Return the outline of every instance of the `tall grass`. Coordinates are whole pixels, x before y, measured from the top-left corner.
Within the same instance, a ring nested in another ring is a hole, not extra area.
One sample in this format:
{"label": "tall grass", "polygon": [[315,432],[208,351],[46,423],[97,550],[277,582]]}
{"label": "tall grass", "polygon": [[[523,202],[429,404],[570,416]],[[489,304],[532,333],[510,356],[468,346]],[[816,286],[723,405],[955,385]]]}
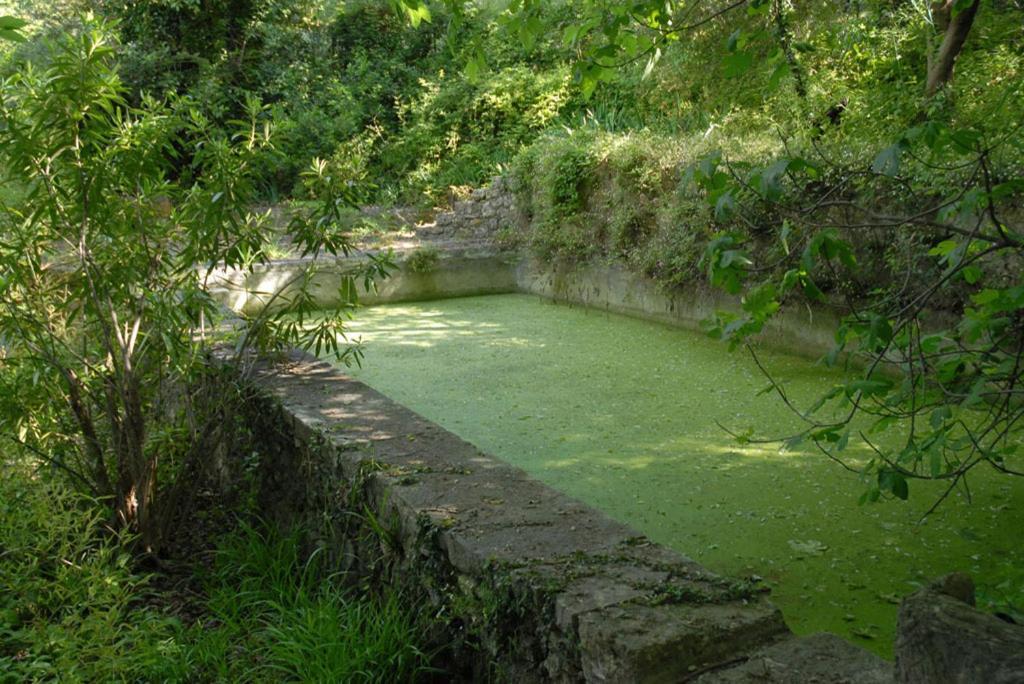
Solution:
{"label": "tall grass", "polygon": [[319,554],[304,560],[297,533],[286,534],[245,526],[225,537],[205,578],[205,594],[197,623],[188,626],[158,606],[168,603],[148,587],[148,578],[135,571],[124,541],[104,530],[104,507],[40,476],[26,465],[6,459],[0,450],[0,684],[42,681],[94,682],[277,682],[281,681],[360,682],[414,681],[428,672],[428,655],[419,648],[421,623],[397,597],[371,598],[348,591],[326,570]]}
{"label": "tall grass", "polygon": [[386,682],[414,680],[427,670],[428,656],[416,646],[420,637],[415,619],[395,595],[382,599],[355,598],[339,584],[337,578],[326,573],[319,554],[303,560],[297,535],[245,526],[221,547],[207,582],[209,619],[188,631],[190,669],[194,676],[221,681],[261,681]]}

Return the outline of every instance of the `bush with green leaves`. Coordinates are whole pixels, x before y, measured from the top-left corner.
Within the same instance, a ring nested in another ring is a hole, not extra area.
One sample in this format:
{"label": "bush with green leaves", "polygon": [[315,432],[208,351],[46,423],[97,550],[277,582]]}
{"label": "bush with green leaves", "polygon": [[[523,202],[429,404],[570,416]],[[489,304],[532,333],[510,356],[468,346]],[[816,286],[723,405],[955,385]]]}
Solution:
{"label": "bush with green leaves", "polygon": [[183,650],[175,638],[180,628],[175,620],[138,602],[147,591],[147,578],[134,572],[122,538],[106,529],[98,503],[31,469],[9,443],[0,446],[0,584],[5,588],[0,594],[0,681],[149,681],[175,679]]}
{"label": "bush with green leaves", "polygon": [[[264,261],[277,236],[264,213],[254,211],[256,161],[272,143],[272,124],[257,101],[248,100],[245,118],[232,122],[231,134],[219,132],[187,99],[145,100],[140,108],[129,105],[117,71],[110,26],[93,21],[56,44],[48,70],[23,69],[0,82],[0,163],[5,183],[18,187],[17,202],[0,211],[0,332],[3,371],[28,380],[29,387],[0,419],[3,429],[48,459],[112,508],[112,525],[138,533],[143,547],[155,551],[182,511],[180,495],[226,434],[223,418],[230,396],[188,391],[209,371],[212,349],[224,339],[216,330],[222,314],[206,286],[216,268],[249,268]],[[235,326],[229,364],[238,367],[251,349],[271,349],[300,344],[330,351],[346,362],[357,358],[359,350],[338,343],[345,310],[307,326],[313,306],[307,274],[301,275],[260,314]],[[304,174],[310,195],[318,200],[293,213],[288,229],[299,253],[348,253],[350,246],[339,222],[350,201],[350,185],[330,175],[327,163],[317,162]],[[386,259],[372,258],[365,278],[384,274]],[[342,301],[353,302],[355,276],[342,283]],[[184,149],[190,161],[182,169],[174,163]]]}
{"label": "bush with green leaves", "polygon": [[446,72],[422,80],[419,92],[397,110],[404,125],[381,147],[379,168],[385,177],[399,179],[399,190],[410,200],[420,195],[435,203],[442,199],[450,186],[479,186],[500,171],[519,149],[555,123],[573,100],[567,70],[558,68],[538,73],[527,67],[518,65],[470,79],[460,72]]}
{"label": "bush with green leaves", "polygon": [[512,165],[512,187],[520,199],[521,208],[532,224],[529,240],[531,249],[543,259],[563,261],[581,261],[600,254],[604,240],[605,223],[587,223],[585,212],[598,160],[593,148],[595,139],[592,131],[584,130],[564,135],[552,135],[518,155]]}

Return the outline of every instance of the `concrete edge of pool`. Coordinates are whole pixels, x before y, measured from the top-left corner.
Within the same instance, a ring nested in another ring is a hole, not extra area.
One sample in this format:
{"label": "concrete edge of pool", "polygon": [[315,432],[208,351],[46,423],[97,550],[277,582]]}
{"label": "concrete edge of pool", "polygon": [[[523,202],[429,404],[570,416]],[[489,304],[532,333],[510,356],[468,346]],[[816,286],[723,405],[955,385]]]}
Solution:
{"label": "concrete edge of pool", "polygon": [[[369,291],[357,282],[360,303],[370,305],[492,294],[526,293],[561,302],[654,321],[700,331],[702,322],[721,310],[739,310],[735,299],[705,288],[667,294],[652,281],[613,263],[570,265],[547,264],[533,258],[480,243],[464,246],[448,244],[435,251],[437,259],[425,272],[407,266],[408,258],[420,248],[407,248],[396,252],[397,270]],[[324,309],[337,308],[342,302],[340,288],[344,275],[355,273],[364,259],[356,256],[345,258],[310,258],[281,260],[249,270],[217,270],[211,278],[212,293],[231,310],[252,315],[296,286],[300,279],[310,277],[310,292],[316,305]],[[832,348],[839,313],[823,305],[812,308],[786,308],[770,321],[757,339],[765,346],[801,356],[819,358]],[[312,266],[312,275],[305,275]]]}
{"label": "concrete edge of pool", "polygon": [[[449,633],[443,636],[460,668],[472,678],[514,681],[664,682],[820,681],[837,682],[893,682],[892,664],[833,635],[793,636],[776,607],[746,584],[714,574],[684,556],[650,542],[630,528],[528,476],[525,472],[489,455],[327,364],[298,354],[288,365],[256,376],[262,393],[252,430],[269,436],[261,443],[261,510],[275,518],[305,518],[321,524],[320,541],[343,567],[399,587],[417,604],[446,617]],[[377,521],[374,534],[352,524],[353,517]]]}

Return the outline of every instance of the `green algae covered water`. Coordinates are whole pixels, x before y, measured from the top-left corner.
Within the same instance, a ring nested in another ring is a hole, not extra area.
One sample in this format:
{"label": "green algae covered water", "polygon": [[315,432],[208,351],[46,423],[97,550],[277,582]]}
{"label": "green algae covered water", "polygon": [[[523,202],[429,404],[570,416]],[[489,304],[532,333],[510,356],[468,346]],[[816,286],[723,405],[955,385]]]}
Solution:
{"label": "green algae covered water", "polygon": [[[972,502],[956,494],[922,524],[918,522],[942,489],[913,482],[910,500],[857,505],[864,486],[857,477],[816,452],[783,452],[775,445],[740,445],[717,425],[783,435],[797,426],[796,418],[773,396],[755,396],[766,383],[750,357],[702,335],[639,320],[555,304],[522,294],[373,307],[362,311],[349,329],[367,345],[364,367],[351,371],[355,376],[477,446],[523,468],[545,482],[600,509],[658,541],[724,574],[763,578],[791,628],[799,634],[830,630],[890,657],[899,599],[922,583],[953,570],[967,570],[977,579],[980,606],[1018,604],[1024,589],[1024,482],[980,470],[971,480]],[[766,353],[761,357],[794,398],[806,405],[839,378],[808,360]]]}

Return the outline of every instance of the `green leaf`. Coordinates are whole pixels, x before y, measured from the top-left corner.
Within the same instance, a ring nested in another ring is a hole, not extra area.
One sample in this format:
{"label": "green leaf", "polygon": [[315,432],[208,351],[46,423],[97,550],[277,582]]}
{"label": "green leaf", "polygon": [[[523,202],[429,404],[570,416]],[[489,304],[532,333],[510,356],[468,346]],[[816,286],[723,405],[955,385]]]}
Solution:
{"label": "green leaf", "polygon": [[649,77],[655,66],[660,59],[662,54],[660,48],[656,48],[648,60],[642,76],[642,81]]}
{"label": "green leaf", "polygon": [[748,71],[753,63],[753,55],[748,52],[736,52],[725,56],[723,60],[724,70],[724,75],[729,78],[739,77]]}
{"label": "green leaf", "polygon": [[943,426],[952,416],[952,411],[950,407],[946,406],[943,406],[936,409],[931,413],[929,421],[930,424],[933,429],[937,430]]}
{"label": "green leaf", "polygon": [[928,254],[932,256],[946,257],[958,247],[959,243],[954,240],[944,240],[928,251]]}
{"label": "green leaf", "polygon": [[783,60],[775,68],[769,77],[767,86],[770,91],[773,91],[777,89],[781,83],[782,79],[789,74],[791,70],[789,64]]}
{"label": "green leaf", "polygon": [[908,499],[909,493],[909,488],[907,480],[902,475],[897,473],[893,478],[892,491],[894,495],[903,500]]}
{"label": "green leaf", "polygon": [[846,383],[846,392],[847,396],[852,397],[858,393],[863,397],[877,396],[889,392],[893,386],[893,381],[886,379],[879,380],[873,379],[860,379]]}
{"label": "green leaf", "polygon": [[817,286],[811,278],[807,277],[802,280],[802,290],[805,296],[814,301],[819,301],[824,298],[824,294]]}
{"label": "green leaf", "polygon": [[[529,14],[525,16],[518,16],[514,21],[520,41],[524,49],[528,52],[532,51],[536,44],[538,39],[544,32],[545,28],[543,23],[537,15]],[[578,26],[574,27],[578,31]]]}
{"label": "green leaf", "polygon": [[800,434],[785,440],[784,445],[784,450],[789,451],[793,451],[797,449],[801,446],[805,439],[805,434]]}
{"label": "green leaf", "polygon": [[996,185],[989,195],[991,201],[999,201],[1020,193],[1024,193],[1024,178],[1016,178]]}
{"label": "green leaf", "polygon": [[969,284],[977,284],[981,279],[983,274],[982,269],[978,266],[973,264],[965,267],[961,270],[961,274],[964,280]]}
{"label": "green leaf", "polygon": [[907,500],[909,493],[909,489],[907,481],[903,475],[897,471],[889,469],[884,469],[879,471],[878,476],[878,485],[880,490],[885,491],[889,491],[895,496],[903,500]]}
{"label": "green leaf", "polygon": [[13,16],[0,16],[0,30],[11,31],[17,31],[27,26],[27,21]]}
{"label": "green leaf", "polygon": [[0,39],[9,41],[23,43],[27,41],[24,35],[18,31],[14,30],[0,29]]}
{"label": "green leaf", "polygon": [[944,465],[941,453],[937,450],[932,450],[929,455],[929,470],[932,478],[937,478],[942,474]]}
{"label": "green leaf", "polygon": [[780,305],[777,299],[777,292],[773,283],[764,283],[746,294],[742,299],[741,305],[744,310],[752,314],[755,320],[762,321],[772,315],[779,309]]}
{"label": "green leaf", "polygon": [[978,144],[982,137],[981,132],[973,129],[960,129],[950,133],[949,136],[951,142],[956,150],[963,153],[972,153],[976,151]]}
{"label": "green leaf", "polygon": [[422,22],[431,22],[431,15],[428,5],[422,0],[401,0],[401,5],[411,24],[415,28],[419,26]]}
{"label": "green leaf", "polygon": [[740,42],[742,35],[741,29],[736,29],[728,36],[726,43],[726,48],[728,52],[733,53],[737,51],[740,46]]}
{"label": "green leaf", "polygon": [[871,166],[871,170],[876,173],[888,176],[896,176],[899,172],[903,147],[903,143],[897,143],[882,150],[876,157]]}
{"label": "green leaf", "polygon": [[734,196],[731,192],[724,192],[717,199],[714,210],[716,219],[723,220],[728,218],[735,209],[736,204]]}
{"label": "green leaf", "polygon": [[955,17],[962,12],[970,8],[974,1],[975,0],[954,0],[951,10],[951,15]]}
{"label": "green leaf", "polygon": [[780,241],[786,254],[789,255],[791,250],[788,242],[788,238],[791,233],[791,225],[788,219],[784,219],[780,234]]}
{"label": "green leaf", "polygon": [[476,48],[471,54],[465,68],[465,74],[467,79],[471,82],[478,81],[482,75],[486,72],[487,68],[486,58],[481,48]]}

